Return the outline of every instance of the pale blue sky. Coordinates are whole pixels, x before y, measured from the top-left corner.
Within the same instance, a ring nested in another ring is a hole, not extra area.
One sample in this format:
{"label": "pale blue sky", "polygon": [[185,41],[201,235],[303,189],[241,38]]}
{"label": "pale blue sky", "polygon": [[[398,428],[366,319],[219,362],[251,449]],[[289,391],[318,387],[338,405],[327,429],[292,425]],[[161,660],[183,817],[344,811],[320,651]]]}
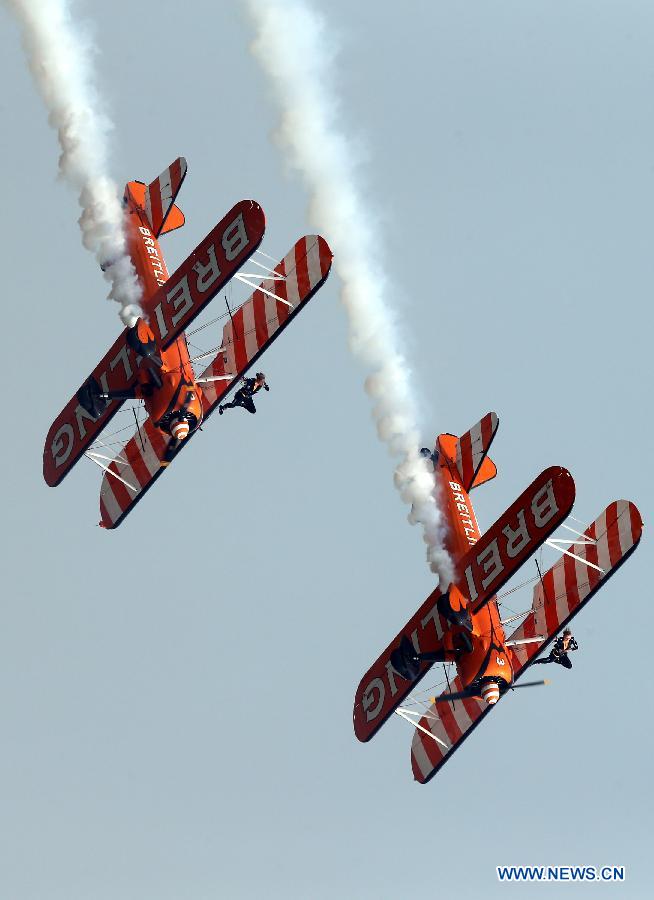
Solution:
{"label": "pale blue sky", "polygon": [[[58,149],[30,80],[12,19],[0,8],[0,70],[2,77],[0,156],[5,177],[2,227],[6,437],[2,444],[4,584],[0,618],[0,897],[10,900],[189,900],[270,898],[388,900],[413,896],[501,897],[512,890],[496,882],[496,864],[625,864],[628,881],[603,891],[640,899],[651,882],[651,750],[649,638],[649,530],[635,556],[574,622],[580,646],[572,672],[555,671],[551,688],[509,696],[426,788],[411,781],[409,726],[392,720],[370,745],[358,745],[351,728],[352,696],[362,672],[432,588],[420,541],[392,487],[392,464],[376,440],[359,367],[347,352],[346,323],[334,277],[264,359],[271,392],[262,398],[256,418],[235,414],[213,420],[116,533],[97,529],[99,471],[83,463],[54,491],[41,481],[42,442],[52,418],[114,338],[119,323],[96,265],[78,239],[76,198],[55,178]],[[337,81],[344,125],[367,153],[362,183],[378,232],[420,398],[426,442],[442,431],[462,432],[491,408],[501,417],[493,454],[500,477],[473,495],[480,526],[488,526],[546,465],[563,464],[576,476],[578,517],[590,521],[614,498],[631,498],[652,521],[651,310],[654,189],[654,9],[649,2],[347,2],[316,0],[341,44]],[[278,258],[307,231],[306,196],[268,138],[277,118],[260,71],[247,51],[250,34],[238,3],[80,3],[77,8],[97,29],[99,82],[115,123],[111,169],[117,180],[149,180],[177,155],[186,155],[190,173],[179,197],[188,225],[162,242],[171,271],[237,200],[253,196],[267,212],[266,252]],[[514,888],[520,897],[558,896],[561,887]],[[596,896],[597,888],[575,885],[574,897]]]}

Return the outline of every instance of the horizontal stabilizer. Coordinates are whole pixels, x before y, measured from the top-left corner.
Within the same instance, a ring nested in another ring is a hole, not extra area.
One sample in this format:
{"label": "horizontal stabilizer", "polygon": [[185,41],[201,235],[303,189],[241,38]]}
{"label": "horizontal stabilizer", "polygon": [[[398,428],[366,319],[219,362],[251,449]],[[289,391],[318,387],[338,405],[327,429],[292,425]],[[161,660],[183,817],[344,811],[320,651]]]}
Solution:
{"label": "horizontal stabilizer", "polygon": [[487,455],[483,460],[478,470],[470,489],[471,490],[495,478],[497,474],[497,466]]}
{"label": "horizontal stabilizer", "polygon": [[[147,306],[151,311],[150,326],[160,349],[165,349],[182,333],[260,245],[265,229],[265,216],[260,206],[250,199],[237,204],[215,227],[149,301]],[[121,401],[112,401],[96,422],[81,406],[76,392],[51,426],[46,439],[43,456],[43,472],[46,483],[51,486],[58,485],[121,407]],[[126,390],[135,383],[137,375],[135,352],[127,346],[125,329],[91,374],[105,390]]]}
{"label": "horizontal stabilizer", "polygon": [[[642,520],[635,505],[626,501],[618,501],[611,504],[585,531],[579,540],[569,546],[562,557],[544,574],[542,584],[538,584],[534,590],[532,611],[507,641],[515,681],[524,674],[532,660],[553,640],[556,635],[582,608],[637,547],[642,533]],[[412,767],[415,779],[423,784],[429,781],[480,722],[494,708],[477,698],[468,698],[451,703],[433,703],[419,722],[412,741],[411,754]],[[453,691],[461,688],[458,677],[452,684]]]}
{"label": "horizontal stabilizer", "polygon": [[[198,379],[203,393],[204,420],[214,411],[219,403],[325,282],[331,268],[332,252],[322,237],[311,235],[300,239],[274,270],[280,279],[266,278],[243,305],[233,313],[223,330],[221,352]],[[101,525],[108,528],[116,528],[124,519],[164,470],[161,466],[169,440],[147,419],[141,435],[137,434],[128,442],[103,478],[100,497]],[[175,456],[189,443],[188,437]]]}

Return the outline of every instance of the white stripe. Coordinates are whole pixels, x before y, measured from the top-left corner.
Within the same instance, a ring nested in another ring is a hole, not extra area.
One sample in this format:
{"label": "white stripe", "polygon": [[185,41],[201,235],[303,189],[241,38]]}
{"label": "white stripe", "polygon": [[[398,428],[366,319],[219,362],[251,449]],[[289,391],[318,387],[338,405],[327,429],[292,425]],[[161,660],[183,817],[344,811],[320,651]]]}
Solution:
{"label": "white stripe", "polygon": [[579,605],[588,595],[590,591],[590,585],[591,571],[587,565],[581,560],[588,560],[588,546],[594,546],[594,540],[593,543],[574,547],[575,555],[583,559],[573,559],[574,571],[574,575],[579,599],[573,598],[569,598],[569,603],[570,611],[577,609]]}
{"label": "white stripe", "polygon": [[172,204],[172,194],[171,169],[169,168],[160,174],[158,181],[162,208],[162,221]]}
{"label": "white stripe", "polygon": [[267,295],[264,295],[264,302],[265,314],[269,338],[279,329],[279,321],[277,313],[277,301]]}
{"label": "white stripe", "polygon": [[436,748],[442,757],[446,755],[452,747],[452,742],[438,714],[436,704],[432,704],[429,708],[429,718],[423,717],[421,721],[440,742],[436,744]]}
{"label": "white stripe", "polygon": [[595,522],[595,535],[603,535],[597,542],[598,560],[598,564],[605,574],[612,569],[608,548],[608,541],[606,531],[606,509]]}
{"label": "white stripe", "polygon": [[150,194],[150,189],[148,185],[145,194],[145,209],[147,217],[148,222],[150,226],[154,231],[154,226],[152,222],[152,210]]}
{"label": "white stripe", "polygon": [[307,240],[308,250],[307,261],[309,280],[312,290],[323,276],[320,261],[319,242],[317,236],[310,236]]}
{"label": "white stripe", "polygon": [[416,731],[412,742],[411,749],[412,759],[414,759],[423,778],[426,778],[431,771],[433,767],[424,747],[420,732]]}
{"label": "white stripe", "polygon": [[470,431],[471,438],[472,458],[472,466],[473,472],[477,468],[480,460],[484,452],[484,448],[482,439],[481,420]]}
{"label": "white stripe", "polygon": [[100,498],[105,507],[111,523],[115,523],[122,513],[122,511],[113,493],[109,480],[109,476],[105,475],[102,482],[100,494]]}
{"label": "white stripe", "polygon": [[[453,701],[454,709],[450,706],[455,721],[463,734],[469,729],[473,722],[466,709],[462,700]],[[497,690],[499,695],[499,687]]]}
{"label": "white stripe", "polygon": [[[145,423],[145,427],[142,429],[143,441],[146,450],[141,450],[140,442],[136,445],[145,466],[151,477],[155,475],[160,468],[160,460],[155,451],[151,441],[151,436],[155,426],[153,424],[149,418]],[[138,440],[138,437],[133,440]]]}
{"label": "white stripe", "polygon": [[284,269],[286,273],[286,295],[288,300],[292,305],[295,310],[301,300],[298,286],[297,271],[295,259],[295,247],[284,259]]}
{"label": "white stripe", "polygon": [[250,298],[242,308],[243,314],[243,325],[246,355],[249,362],[255,356],[259,349],[256,336],[254,312],[254,301]]}

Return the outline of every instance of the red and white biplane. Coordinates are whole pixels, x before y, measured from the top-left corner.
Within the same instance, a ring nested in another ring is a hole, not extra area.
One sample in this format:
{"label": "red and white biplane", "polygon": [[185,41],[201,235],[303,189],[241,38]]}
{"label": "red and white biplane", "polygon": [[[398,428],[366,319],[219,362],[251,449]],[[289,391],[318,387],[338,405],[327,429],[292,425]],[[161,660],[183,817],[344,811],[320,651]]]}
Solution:
{"label": "red and white biplane", "polygon": [[[145,315],[131,328],[125,329],[51,425],[44,447],[43,470],[46,483],[56,487],[84,454],[104,470],[100,496],[101,526],[116,529],[217,406],[325,282],[330,270],[332,254],[324,238],[316,235],[301,237],[278,264],[258,250],[265,232],[265,216],[260,206],[252,200],[237,202],[169,278],[158,237],[184,225],[184,215],[174,203],[187,171],[186,160],[178,157],[153,183],[128,182],[124,194],[127,246],[143,290],[142,307]],[[233,310],[227,305],[219,347],[191,359],[185,332],[197,316],[233,277],[255,289],[246,301]],[[114,458],[106,438],[99,437],[127,398],[142,400],[148,416]],[[260,272],[256,275],[238,272],[248,259]],[[212,357],[204,371],[196,375],[193,363]]]}
{"label": "red and white biplane", "polygon": [[[437,588],[409,620],[363,677],[356,691],[353,717],[355,734],[360,741],[369,741],[394,712],[415,726],[411,755],[414,779],[426,784],[508,691],[543,681],[516,684],[536,658],[633,552],[641,539],[642,519],[633,502],[615,500],[586,528],[570,515],[575,498],[575,486],[570,472],[560,467],[547,468],[482,536],[468,492],[496,476],[496,466],[487,455],[498,426],[498,417],[491,412],[461,437],[441,433],[432,456],[439,499],[449,522],[447,546],[455,564],[455,579],[445,592]],[[538,569],[530,610],[502,621],[496,594],[532,554],[546,543],[563,554],[544,574]],[[448,690],[436,697],[408,696],[436,662],[454,667],[451,680],[445,670]],[[516,630],[506,637],[504,627],[522,618]],[[569,533],[567,538],[551,537],[559,526]]]}

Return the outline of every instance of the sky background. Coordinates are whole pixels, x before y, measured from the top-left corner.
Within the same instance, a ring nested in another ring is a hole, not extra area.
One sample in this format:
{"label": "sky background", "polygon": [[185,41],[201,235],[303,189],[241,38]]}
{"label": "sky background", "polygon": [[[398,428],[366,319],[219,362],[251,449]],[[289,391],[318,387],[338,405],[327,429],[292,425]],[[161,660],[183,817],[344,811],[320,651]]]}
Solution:
{"label": "sky background", "polygon": [[[93,257],[81,247],[76,198],[56,177],[58,147],[26,67],[15,23],[0,4],[0,156],[4,177],[0,246],[3,263],[5,435],[2,445],[4,586],[0,608],[0,899],[5,900],[195,900],[269,898],[396,900],[403,897],[596,896],[640,898],[651,884],[652,754],[648,529],[636,555],[573,622],[579,645],[572,672],[551,671],[552,686],[509,696],[425,788],[412,781],[409,726],[395,717],[368,746],[357,743],[350,724],[354,689],[366,668],[433,588],[418,529],[411,529],[392,483],[392,463],[375,436],[361,368],[348,353],[346,320],[335,275],[264,358],[271,391],[258,402],[258,414],[215,417],[117,532],[97,529],[100,471],[84,462],[54,491],[41,478],[43,439],[55,415],[114,339],[120,325]],[[425,443],[442,431],[462,433],[491,408],[501,417],[493,452],[500,477],[472,495],[481,528],[488,527],[546,465],[565,465],[577,480],[576,516],[590,522],[614,498],[635,500],[647,525],[652,519],[652,211],[654,207],[654,8],[650,3],[565,0],[376,3],[314,0],[339,51],[335,83],[341,103],[340,120],[361,154],[360,183],[373,221],[419,400]],[[178,155],[187,156],[190,171],[179,199],[188,224],[161,241],[171,272],[237,200],[254,197],[268,214],[264,249],[278,260],[301,234],[310,233],[306,193],[271,141],[277,111],[248,46],[253,34],[238,2],[78,3],[77,13],[95,29],[98,84],[114,122],[111,159],[115,180],[150,180]],[[628,867],[624,885],[505,886],[495,880],[498,864],[616,864]]]}

